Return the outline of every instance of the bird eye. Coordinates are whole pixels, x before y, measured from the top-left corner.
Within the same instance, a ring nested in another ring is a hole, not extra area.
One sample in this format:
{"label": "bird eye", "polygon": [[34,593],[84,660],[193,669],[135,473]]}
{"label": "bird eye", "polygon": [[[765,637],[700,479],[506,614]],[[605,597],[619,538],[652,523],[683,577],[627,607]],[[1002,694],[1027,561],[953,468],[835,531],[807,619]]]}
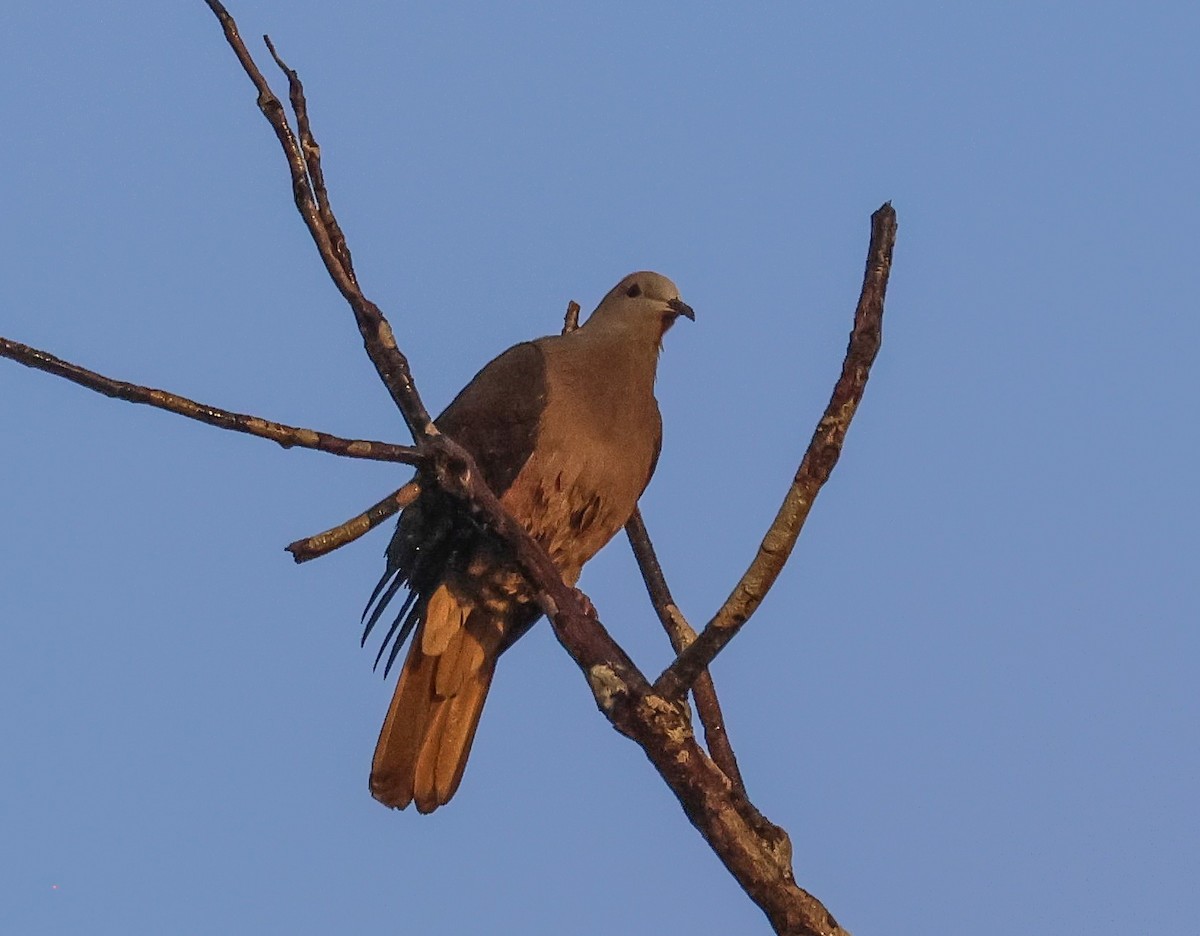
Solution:
{"label": "bird eye", "polygon": [[638,298],[641,294],[641,288],[636,282],[627,289],[626,295],[631,298]]}

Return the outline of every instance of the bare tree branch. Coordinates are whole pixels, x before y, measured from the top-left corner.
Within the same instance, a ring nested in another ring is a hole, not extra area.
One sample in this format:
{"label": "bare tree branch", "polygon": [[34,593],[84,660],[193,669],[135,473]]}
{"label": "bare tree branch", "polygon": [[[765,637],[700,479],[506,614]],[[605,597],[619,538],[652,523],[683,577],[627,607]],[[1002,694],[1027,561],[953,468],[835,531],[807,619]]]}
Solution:
{"label": "bare tree branch", "polygon": [[[414,439],[418,441],[438,433],[415,387],[407,359],[398,348],[390,325],[377,306],[363,295],[349,266],[349,254],[328,203],[319,167],[310,179],[311,169],[289,126],[285,112],[244,45],[235,22],[219,0],[204,0],[220,22],[228,42],[258,92],[257,105],[274,130],[286,157],[291,175],[294,200],[331,278],[352,309],[368,355],[405,420]],[[306,132],[310,152],[319,156],[319,150],[310,132]],[[293,95],[303,101],[303,94],[297,80],[292,86]],[[314,186],[320,181],[320,198],[314,192]],[[323,210],[317,202],[326,204]]]}
{"label": "bare tree branch", "polygon": [[731,594],[694,643],[685,649],[655,682],[655,691],[671,699],[680,697],[758,608],[788,559],[816,497],[838,461],[849,425],[862,398],[872,364],[881,345],[884,302],[897,229],[896,215],[890,203],[885,203],[871,217],[871,235],[863,284],[842,372],[785,498],[754,559]]}
{"label": "bare tree branch", "polygon": [[376,441],[347,439],[310,429],[293,427],[254,416],[227,411],[165,391],[113,379],[70,363],[38,349],[0,337],[0,355],[32,368],[45,371],[107,396],[158,408],[214,426],[271,440],[285,448],[296,447],[311,449],[352,458],[419,465],[422,456],[417,448]]}
{"label": "bare tree branch", "polygon": [[[671,593],[639,509],[638,508],[626,525],[625,530],[654,608],[671,642],[674,651],[679,654],[698,636],[678,607]],[[692,688],[698,716],[704,729],[706,746],[712,759],[731,781],[739,793],[745,794],[744,783],[725,726],[723,715],[711,674],[706,670],[699,674]]]}
{"label": "bare tree branch", "polygon": [[[816,492],[833,467],[880,339],[879,324],[896,218],[888,204],[873,216],[872,252],[843,376],[786,501],[756,560],[720,613],[660,677],[670,694],[652,685],[600,622],[587,596],[565,584],[548,554],[501,505],[466,451],[436,430],[414,386],[408,364],[380,310],[362,295],[351,266],[350,255],[328,200],[299,78],[270,50],[287,76],[302,143],[296,143],[283,109],[249,55],[231,17],[218,0],[204,0],[220,21],[227,40],[258,91],[258,106],[274,130],[287,158],[296,205],[334,282],[351,307],[368,353],[418,443],[416,450],[390,446],[392,459],[419,463],[420,485],[433,484],[510,548],[516,566],[531,583],[560,643],[586,676],[598,707],[618,731],[637,742],[679,801],[686,814],[744,890],[765,913],[777,933],[834,936],[846,933],[817,899],[796,885],[791,867],[792,849],[786,832],[765,820],[745,795],[734,766],[723,770],[696,742],[683,696],[714,655],[754,610],[779,572]],[[98,377],[43,353],[5,341],[10,356],[96,389],[280,441],[319,448],[342,444],[356,457],[380,457],[349,449],[358,444],[313,433],[209,408],[166,394]],[[331,543],[352,538],[401,508],[413,491],[411,484],[340,527],[292,546],[318,554]],[[667,614],[681,644],[689,638],[681,618]],[[661,607],[674,607],[663,581]],[[578,308],[566,318],[567,328],[577,321]]]}
{"label": "bare tree branch", "polygon": [[292,554],[294,560],[297,564],[321,557],[359,538],[411,504],[421,492],[418,481],[411,481],[360,514],[325,532],[289,544],[285,549]]}

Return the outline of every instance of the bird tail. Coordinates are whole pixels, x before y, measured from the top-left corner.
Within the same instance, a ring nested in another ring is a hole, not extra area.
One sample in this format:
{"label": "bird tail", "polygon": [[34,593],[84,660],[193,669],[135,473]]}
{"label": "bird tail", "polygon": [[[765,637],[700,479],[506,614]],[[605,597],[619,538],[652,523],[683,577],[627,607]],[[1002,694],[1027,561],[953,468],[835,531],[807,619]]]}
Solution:
{"label": "bird tail", "polygon": [[374,754],[370,782],[371,795],[387,806],[403,809],[415,801],[418,811],[426,814],[449,801],[460,784],[502,643],[503,619],[500,612],[470,603],[442,583],[430,596],[398,681]]}

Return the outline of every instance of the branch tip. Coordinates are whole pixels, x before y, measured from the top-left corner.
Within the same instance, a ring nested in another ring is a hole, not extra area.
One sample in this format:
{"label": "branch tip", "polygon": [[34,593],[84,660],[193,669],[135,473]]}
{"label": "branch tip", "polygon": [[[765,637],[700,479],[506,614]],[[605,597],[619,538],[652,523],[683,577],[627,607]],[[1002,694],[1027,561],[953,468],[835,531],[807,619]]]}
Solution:
{"label": "branch tip", "polygon": [[855,414],[881,343],[884,302],[897,229],[896,213],[888,201],[871,215],[871,232],[863,281],[847,350],[840,375],[785,498],[752,563],[731,592],[729,597],[692,644],[683,650],[656,681],[654,690],[672,698],[682,696],[759,607],[790,555],[816,497],[838,461],[851,420]]}
{"label": "branch tip", "polygon": [[378,526],[413,502],[420,493],[420,482],[413,480],[358,515],[322,533],[296,541],[285,547],[297,564],[316,559],[356,540]]}

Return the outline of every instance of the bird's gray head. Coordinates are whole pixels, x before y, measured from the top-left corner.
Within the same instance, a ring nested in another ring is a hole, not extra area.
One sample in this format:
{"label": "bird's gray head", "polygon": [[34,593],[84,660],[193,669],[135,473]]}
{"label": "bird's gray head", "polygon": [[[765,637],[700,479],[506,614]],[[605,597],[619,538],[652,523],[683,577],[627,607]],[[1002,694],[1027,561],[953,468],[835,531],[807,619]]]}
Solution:
{"label": "bird's gray head", "polygon": [[618,330],[644,336],[657,344],[679,316],[694,320],[694,310],[680,299],[678,289],[670,279],[656,272],[642,271],[627,275],[607,294],[589,318],[587,324],[597,329]]}

